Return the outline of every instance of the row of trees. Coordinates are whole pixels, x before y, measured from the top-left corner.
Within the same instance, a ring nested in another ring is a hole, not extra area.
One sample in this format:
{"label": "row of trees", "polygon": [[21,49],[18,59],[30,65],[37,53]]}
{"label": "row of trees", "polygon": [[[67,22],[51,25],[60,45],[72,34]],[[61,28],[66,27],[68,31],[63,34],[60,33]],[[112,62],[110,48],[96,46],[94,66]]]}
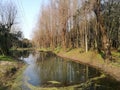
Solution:
{"label": "row of trees", "polygon": [[86,52],[91,49],[97,49],[99,52],[104,51],[105,57],[110,59],[111,51],[110,52],[111,47],[117,49],[119,48],[120,44],[120,11],[120,4],[119,0],[50,0],[48,5],[43,5],[41,10],[37,26],[36,30],[34,32],[33,37],[33,41],[36,47],[42,47],[47,48],[49,47],[53,49],[59,46],[65,49],[68,48],[83,48]]}

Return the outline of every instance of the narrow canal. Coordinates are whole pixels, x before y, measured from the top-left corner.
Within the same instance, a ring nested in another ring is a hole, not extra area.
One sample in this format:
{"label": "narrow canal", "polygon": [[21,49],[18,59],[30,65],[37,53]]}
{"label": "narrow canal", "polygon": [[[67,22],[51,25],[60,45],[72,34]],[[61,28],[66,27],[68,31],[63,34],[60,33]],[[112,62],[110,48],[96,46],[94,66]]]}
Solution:
{"label": "narrow canal", "polygon": [[100,71],[87,65],[84,65],[77,62],[72,61],[72,60],[59,57],[54,54],[50,52],[30,52],[28,53],[27,51],[27,56],[24,54],[20,56],[20,59],[23,60],[26,64],[27,65],[25,69],[22,74],[22,87],[21,85],[22,90],[54,90],[52,89],[59,90],[120,90],[120,83],[112,79],[112,77],[110,77],[107,75],[106,75]]}

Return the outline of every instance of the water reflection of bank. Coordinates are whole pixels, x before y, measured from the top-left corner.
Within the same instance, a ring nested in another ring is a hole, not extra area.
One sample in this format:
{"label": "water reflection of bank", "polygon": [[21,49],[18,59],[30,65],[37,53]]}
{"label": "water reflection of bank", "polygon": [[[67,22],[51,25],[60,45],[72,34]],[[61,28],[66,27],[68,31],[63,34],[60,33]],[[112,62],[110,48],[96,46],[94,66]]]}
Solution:
{"label": "water reflection of bank", "polygon": [[[66,87],[72,86],[78,84],[82,84],[83,86],[80,85],[79,87],[86,88],[89,88],[84,90],[96,90],[96,89],[91,89],[92,88],[97,88],[97,89],[98,90],[118,90],[120,83],[119,83],[115,81],[111,80],[111,78],[107,76],[108,77],[101,77],[102,74],[97,70],[86,65],[83,65],[72,61],[68,59],[63,60],[65,59],[55,56],[57,55],[50,53],[52,52],[42,52],[32,53],[30,52],[29,56],[27,58],[23,58],[26,63],[29,64],[25,71],[24,72],[24,77],[27,77],[27,79],[25,78],[28,84],[33,85],[35,88],[36,86],[43,87],[52,87],[54,86],[59,87],[63,86]],[[55,84],[56,82],[60,84]],[[91,80],[91,79],[95,79],[96,80]],[[87,87],[83,87],[87,85]]]}

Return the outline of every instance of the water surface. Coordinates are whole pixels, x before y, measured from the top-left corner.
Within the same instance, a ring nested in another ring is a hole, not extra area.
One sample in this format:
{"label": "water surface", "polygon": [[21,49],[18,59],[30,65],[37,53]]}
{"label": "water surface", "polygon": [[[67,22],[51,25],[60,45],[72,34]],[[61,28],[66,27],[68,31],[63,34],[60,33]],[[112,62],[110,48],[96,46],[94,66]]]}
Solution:
{"label": "water surface", "polygon": [[31,52],[28,54],[27,52],[27,56],[21,56],[21,58],[27,65],[27,66],[23,73],[23,83],[22,90],[30,90],[28,86],[25,84],[28,83],[36,87],[56,87],[63,87],[70,86],[78,84],[84,84],[82,83],[89,84],[89,85],[85,87],[82,88],[84,89],[79,89],[79,86],[77,89],[75,88],[74,90],[120,90],[120,83],[119,83],[115,81],[109,77],[108,76],[104,78],[99,79],[91,82],[87,83],[90,79],[99,77],[104,73],[102,73],[94,68],[87,66],[89,65],[85,65],[75,62],[74,62],[71,60],[63,58],[61,58],[55,55],[50,52],[41,52],[33,53],[35,52]]}

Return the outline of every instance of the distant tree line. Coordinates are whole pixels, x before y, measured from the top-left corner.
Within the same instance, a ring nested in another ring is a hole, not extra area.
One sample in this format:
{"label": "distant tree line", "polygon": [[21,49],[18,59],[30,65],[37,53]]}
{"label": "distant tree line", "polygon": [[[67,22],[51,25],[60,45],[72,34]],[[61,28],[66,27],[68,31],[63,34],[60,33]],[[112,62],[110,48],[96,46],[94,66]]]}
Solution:
{"label": "distant tree line", "polygon": [[18,48],[31,48],[32,46],[32,42],[26,38],[25,38],[21,40],[20,40],[18,44]]}
{"label": "distant tree line", "polygon": [[86,52],[91,49],[96,50],[98,50],[98,52],[103,52],[105,57],[106,58],[111,59],[111,48],[116,49],[118,49],[120,46],[120,1],[118,0],[49,0],[49,4],[45,5],[44,4],[41,8],[40,15],[38,19],[38,22],[36,30],[34,31],[33,38],[33,42],[36,47],[41,48],[49,48],[49,47],[53,49],[57,47],[61,47],[65,50],[67,48],[83,48]]}

